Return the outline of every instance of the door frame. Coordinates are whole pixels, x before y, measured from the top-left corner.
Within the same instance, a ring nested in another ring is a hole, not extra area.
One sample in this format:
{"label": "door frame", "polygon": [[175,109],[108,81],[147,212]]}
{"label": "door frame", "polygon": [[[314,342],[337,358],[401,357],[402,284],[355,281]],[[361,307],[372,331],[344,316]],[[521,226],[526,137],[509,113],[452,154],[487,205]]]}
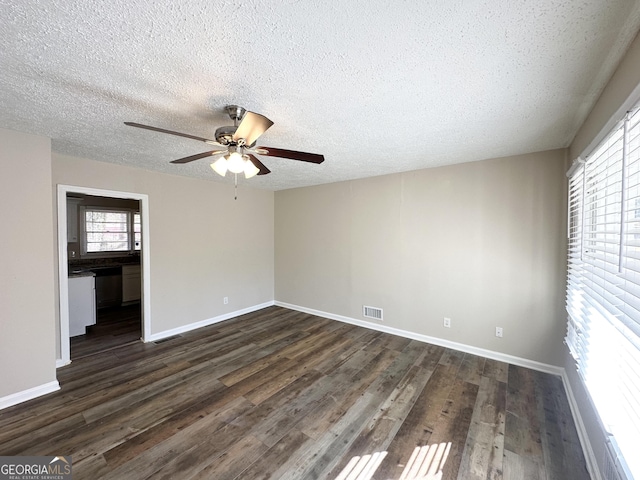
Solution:
{"label": "door frame", "polygon": [[71,363],[70,354],[69,319],[68,276],[67,225],[67,193],[76,193],[96,196],[138,200],[140,204],[142,228],[141,259],[142,287],[142,342],[150,342],[151,327],[150,263],[149,202],[146,194],[92,188],[68,185],[57,184],[58,271],[59,299],[59,330],[60,334],[59,345],[59,356],[56,360],[56,367],[60,367]]}

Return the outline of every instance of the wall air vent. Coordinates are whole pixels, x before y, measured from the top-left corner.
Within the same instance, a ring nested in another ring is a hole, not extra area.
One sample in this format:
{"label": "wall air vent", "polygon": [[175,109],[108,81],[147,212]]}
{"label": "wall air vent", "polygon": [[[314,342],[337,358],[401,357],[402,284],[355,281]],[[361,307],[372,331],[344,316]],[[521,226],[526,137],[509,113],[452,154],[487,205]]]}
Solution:
{"label": "wall air vent", "polygon": [[363,316],[367,318],[370,318],[381,321],[383,320],[383,310],[380,308],[368,306],[363,306]]}

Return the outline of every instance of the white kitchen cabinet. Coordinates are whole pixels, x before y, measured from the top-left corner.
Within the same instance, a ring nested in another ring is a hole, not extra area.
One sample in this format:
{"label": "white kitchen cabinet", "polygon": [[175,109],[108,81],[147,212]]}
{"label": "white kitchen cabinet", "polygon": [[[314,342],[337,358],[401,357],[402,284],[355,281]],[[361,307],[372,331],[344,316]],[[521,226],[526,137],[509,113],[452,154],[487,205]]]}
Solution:
{"label": "white kitchen cabinet", "polygon": [[68,278],[69,307],[69,333],[70,337],[86,334],[86,327],[96,323],[95,284],[95,276],[92,274],[85,274],[77,276],[72,276]]}
{"label": "white kitchen cabinet", "polygon": [[140,265],[122,265],[122,303],[124,304],[141,300],[141,275]]}
{"label": "white kitchen cabinet", "polygon": [[71,198],[67,198],[67,242],[70,243],[78,242],[79,240],[78,231],[79,233],[78,224],[78,205],[81,199]]}

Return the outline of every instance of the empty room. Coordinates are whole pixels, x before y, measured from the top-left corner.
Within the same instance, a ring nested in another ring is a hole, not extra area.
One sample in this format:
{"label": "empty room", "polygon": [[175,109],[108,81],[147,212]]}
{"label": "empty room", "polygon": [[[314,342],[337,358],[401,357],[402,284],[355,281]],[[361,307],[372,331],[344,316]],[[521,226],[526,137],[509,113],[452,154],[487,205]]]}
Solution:
{"label": "empty room", "polygon": [[258,0],[134,2],[6,0],[0,2],[0,218],[4,234],[0,283],[0,478],[75,479],[628,480],[640,477],[640,185],[640,0],[507,2],[476,0],[383,2]]}

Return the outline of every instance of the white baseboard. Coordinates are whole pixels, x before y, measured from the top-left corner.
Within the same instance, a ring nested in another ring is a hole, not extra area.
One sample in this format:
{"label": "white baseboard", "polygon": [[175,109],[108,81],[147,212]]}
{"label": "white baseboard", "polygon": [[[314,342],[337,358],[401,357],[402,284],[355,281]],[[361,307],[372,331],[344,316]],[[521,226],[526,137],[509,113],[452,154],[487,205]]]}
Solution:
{"label": "white baseboard", "polygon": [[375,330],[427,343],[441,346],[463,352],[485,357],[491,359],[524,367],[543,372],[561,376],[564,374],[564,368],[506,354],[446,340],[388,326],[312,309],[282,302],[276,301],[275,305],[290,309],[299,311]]}
{"label": "white baseboard", "polygon": [[594,452],[585,426],[575,397],[565,369],[563,369],[562,379],[576,429],[586,462],[588,471],[591,477],[591,480],[603,480],[599,469],[597,460]]}
{"label": "white baseboard", "polygon": [[41,396],[59,390],[60,388],[58,381],[54,381],[35,387],[0,398],[0,410]]}
{"label": "white baseboard", "polygon": [[144,341],[147,342],[152,342],[184,333],[200,328],[208,326],[227,320],[271,306],[275,304],[272,300],[264,303],[214,317],[197,322],[149,335]]}
{"label": "white baseboard", "polygon": [[56,359],[56,369],[67,365],[71,364],[71,360],[66,361],[61,359]]}

